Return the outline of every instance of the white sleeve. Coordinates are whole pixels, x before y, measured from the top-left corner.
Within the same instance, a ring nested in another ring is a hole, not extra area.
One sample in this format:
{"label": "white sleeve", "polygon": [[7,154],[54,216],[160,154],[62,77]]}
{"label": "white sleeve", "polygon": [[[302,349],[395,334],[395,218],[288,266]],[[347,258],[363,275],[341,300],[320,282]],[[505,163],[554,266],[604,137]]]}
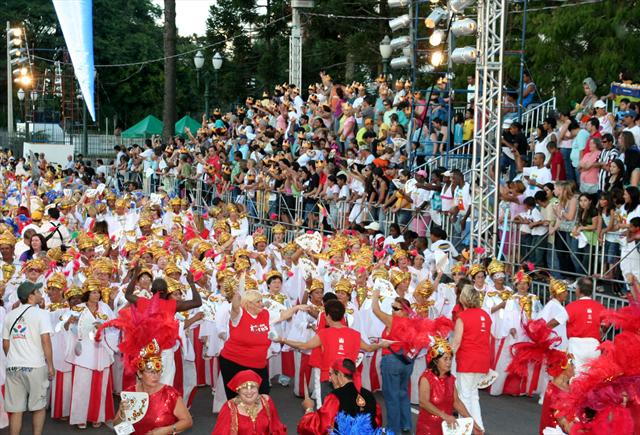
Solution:
{"label": "white sleeve", "polygon": [[51,325],[50,316],[48,313],[43,310],[39,309],[39,317],[40,335],[47,334],[51,334],[53,333],[53,329]]}

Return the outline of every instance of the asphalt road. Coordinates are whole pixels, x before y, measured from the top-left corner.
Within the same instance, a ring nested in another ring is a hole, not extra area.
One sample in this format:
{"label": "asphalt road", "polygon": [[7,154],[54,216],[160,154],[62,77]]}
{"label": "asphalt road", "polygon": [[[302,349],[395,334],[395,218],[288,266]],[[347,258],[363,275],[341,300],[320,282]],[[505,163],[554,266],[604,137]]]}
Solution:
{"label": "asphalt road", "polygon": [[[511,397],[507,396],[493,397],[481,391],[480,396],[482,413],[487,435],[532,435],[537,434],[541,408],[534,399],[523,397]],[[211,412],[212,400],[210,387],[203,387],[198,390],[191,412],[194,420],[194,427],[186,433],[193,435],[209,435],[214,427],[216,418]],[[290,434],[295,434],[297,423],[304,412],[300,405],[301,400],[293,396],[290,388],[285,388],[275,384],[272,389],[271,396],[275,402],[281,419],[287,426]],[[98,429],[89,427],[82,431],[63,422],[52,420],[48,418],[45,427],[44,435],[84,434],[114,434],[112,430],[104,426]],[[30,415],[25,414],[22,433],[27,434],[31,433]],[[0,430],[0,435],[8,434],[8,428]],[[417,409],[413,415],[417,419]],[[383,400],[379,394],[378,399]]]}

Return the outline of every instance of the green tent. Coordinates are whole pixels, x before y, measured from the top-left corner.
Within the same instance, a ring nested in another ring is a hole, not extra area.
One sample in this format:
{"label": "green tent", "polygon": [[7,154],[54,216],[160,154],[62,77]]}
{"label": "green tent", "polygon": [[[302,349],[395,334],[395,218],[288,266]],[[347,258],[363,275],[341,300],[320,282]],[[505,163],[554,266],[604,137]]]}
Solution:
{"label": "green tent", "polygon": [[175,127],[175,132],[176,134],[186,138],[187,136],[184,130],[185,127],[188,127],[194,136],[199,128],[201,127],[201,123],[200,123],[188,115],[187,115],[176,122]]}
{"label": "green tent", "polygon": [[163,123],[159,119],[152,115],[150,115],[145,118],[133,126],[121,133],[122,138],[146,138],[150,137],[154,135],[158,135],[162,134]]}

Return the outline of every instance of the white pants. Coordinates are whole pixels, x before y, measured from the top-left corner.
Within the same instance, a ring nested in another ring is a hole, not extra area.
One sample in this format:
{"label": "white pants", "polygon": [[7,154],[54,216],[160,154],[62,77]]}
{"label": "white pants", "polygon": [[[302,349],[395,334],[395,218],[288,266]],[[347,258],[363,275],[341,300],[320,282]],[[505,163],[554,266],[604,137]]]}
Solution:
{"label": "white pants", "polygon": [[477,425],[484,430],[481,414],[477,384],[485,375],[481,373],[458,373],[456,379],[456,386],[458,391],[459,399],[463,402],[469,413]]}
{"label": "white pants", "polygon": [[582,338],[578,337],[573,337],[568,339],[568,351],[573,355],[574,359],[573,361],[576,375],[577,375],[585,370],[584,365],[593,359],[600,357],[600,352],[597,348],[601,342],[591,337]]}
{"label": "white pants", "polygon": [[166,349],[161,352],[161,357],[163,368],[160,379],[160,383],[167,385],[172,386],[174,382],[175,372],[176,372],[175,361],[174,357],[175,351],[172,347],[171,349]]}
{"label": "white pants", "polygon": [[322,405],[321,383],[320,378],[320,369],[313,366],[311,373],[312,398],[316,400],[316,409],[320,409]]}
{"label": "white pants", "polygon": [[[112,391],[108,391],[108,384],[110,373],[110,368],[105,368],[102,372],[102,378],[99,386],[101,391],[92,391],[92,378],[100,373],[98,372],[78,366],[74,366],[73,370],[72,393],[69,423],[72,425],[85,424],[89,421],[93,423],[104,422],[113,418],[114,408],[107,409],[107,402],[113,407],[112,398],[107,396],[112,395]],[[89,415],[90,402],[99,401],[99,405],[94,415]]]}

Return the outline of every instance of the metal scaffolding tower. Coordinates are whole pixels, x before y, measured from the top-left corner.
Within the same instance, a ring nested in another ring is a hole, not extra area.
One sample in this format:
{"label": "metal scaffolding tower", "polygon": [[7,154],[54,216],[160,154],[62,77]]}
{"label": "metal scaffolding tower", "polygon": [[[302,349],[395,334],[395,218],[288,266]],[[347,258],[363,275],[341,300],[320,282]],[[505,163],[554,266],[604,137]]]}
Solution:
{"label": "metal scaffolding tower", "polygon": [[484,247],[489,255],[497,255],[499,196],[499,184],[500,174],[499,170],[501,133],[501,112],[503,77],[503,50],[506,15],[506,0],[478,0],[478,29],[477,46],[478,58],[475,77],[475,100],[474,129],[472,183],[472,207],[469,225],[471,225],[470,252],[473,257],[476,247]]}

